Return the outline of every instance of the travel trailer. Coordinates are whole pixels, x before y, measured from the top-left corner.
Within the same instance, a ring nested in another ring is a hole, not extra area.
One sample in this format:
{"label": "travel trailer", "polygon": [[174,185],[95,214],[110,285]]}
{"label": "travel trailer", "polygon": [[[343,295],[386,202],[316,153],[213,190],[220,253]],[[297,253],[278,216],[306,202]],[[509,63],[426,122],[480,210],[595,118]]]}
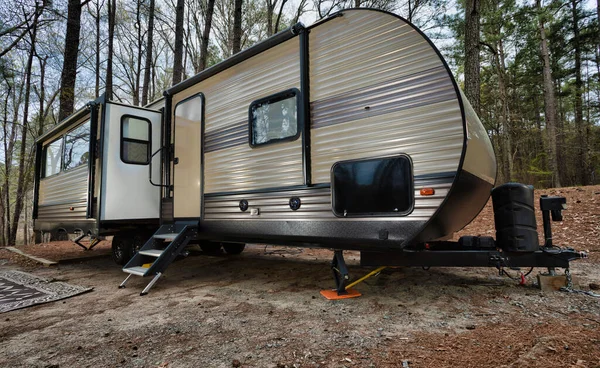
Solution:
{"label": "travel trailer", "polygon": [[[533,200],[532,189],[522,185],[500,187],[497,197],[504,214],[515,221],[496,223],[501,239],[469,237],[457,243],[445,241],[475,218],[489,199],[496,177],[496,160],[487,132],[458,86],[446,62],[431,41],[411,23],[391,13],[367,9],[346,9],[310,26],[295,25],[166,90],[161,122],[161,112],[105,102],[99,106],[109,121],[98,132],[100,151],[94,161],[102,173],[88,180],[87,197],[79,199],[82,206],[98,192],[97,208],[92,201],[79,215],[95,221],[100,231],[123,219],[160,220],[162,225],[122,270],[130,274],[121,286],[133,275],[154,277],[141,294],[145,294],[189,242],[198,241],[205,250],[223,249],[228,253],[241,253],[245,244],[253,242],[333,248],[338,293],[344,292],[346,278],[342,250],[360,250],[363,265],[441,265],[566,267],[579,253],[538,248],[534,216],[512,217],[523,205]],[[136,121],[135,130],[123,130],[123,120],[132,115]],[[55,134],[39,141],[43,148],[54,142]],[[549,199],[554,212],[562,210],[560,200]],[[159,181],[156,188],[148,182],[148,167],[153,163],[150,179]],[[47,183],[39,191],[46,202]],[[128,154],[135,155],[134,162],[128,162]],[[141,171],[147,172],[144,184]]]}

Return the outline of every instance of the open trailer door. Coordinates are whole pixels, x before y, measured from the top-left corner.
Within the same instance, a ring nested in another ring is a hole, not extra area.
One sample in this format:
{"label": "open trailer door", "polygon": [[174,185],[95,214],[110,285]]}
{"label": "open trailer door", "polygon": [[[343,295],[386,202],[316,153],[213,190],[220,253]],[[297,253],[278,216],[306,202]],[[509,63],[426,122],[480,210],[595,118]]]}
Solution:
{"label": "open trailer door", "polygon": [[160,187],[150,184],[149,175],[154,183],[158,183],[160,179],[160,155],[152,156],[161,146],[161,112],[143,108],[108,102],[106,106],[105,117],[105,126],[102,140],[104,156],[102,167],[100,210],[100,220],[104,222],[159,219],[160,206]]}

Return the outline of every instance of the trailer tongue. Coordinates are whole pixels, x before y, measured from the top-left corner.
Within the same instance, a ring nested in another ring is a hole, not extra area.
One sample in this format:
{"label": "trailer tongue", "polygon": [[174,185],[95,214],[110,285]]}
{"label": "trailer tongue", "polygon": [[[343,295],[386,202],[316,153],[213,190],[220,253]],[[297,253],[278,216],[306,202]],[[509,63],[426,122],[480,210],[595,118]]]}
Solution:
{"label": "trailer tongue", "polygon": [[[540,196],[540,208],[542,213],[544,233],[544,244],[539,246],[533,202],[533,188],[522,184],[510,183],[495,188],[492,193],[497,238],[474,236],[463,236],[457,242],[449,241],[434,241],[407,247],[401,252],[383,252],[361,251],[361,267],[379,267],[376,272],[388,267],[496,267],[502,274],[505,268],[515,269],[540,267],[547,268],[550,275],[555,275],[555,268],[563,268],[568,279],[570,278],[569,265],[572,260],[587,258],[587,253],[568,248],[554,245],[552,239],[551,221],[562,221],[562,210],[566,209],[566,198],[558,196]],[[331,266],[336,286],[335,291],[325,290],[320,293],[328,299],[343,299],[361,295],[350,287],[358,283],[348,284],[350,277],[344,260],[342,250],[337,250],[334,255]],[[376,273],[372,272],[359,282]]]}

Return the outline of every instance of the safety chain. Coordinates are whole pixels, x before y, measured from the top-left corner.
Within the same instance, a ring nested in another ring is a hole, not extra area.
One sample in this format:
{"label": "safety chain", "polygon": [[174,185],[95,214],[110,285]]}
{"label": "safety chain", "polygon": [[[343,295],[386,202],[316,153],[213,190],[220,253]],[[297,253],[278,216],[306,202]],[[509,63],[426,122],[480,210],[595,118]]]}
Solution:
{"label": "safety chain", "polygon": [[594,297],[596,297],[600,298],[600,294],[595,293],[591,291],[590,291],[575,289],[573,287],[572,277],[569,268],[565,268],[565,273],[567,281],[567,285],[566,287],[562,287],[558,290],[565,292],[582,294]]}

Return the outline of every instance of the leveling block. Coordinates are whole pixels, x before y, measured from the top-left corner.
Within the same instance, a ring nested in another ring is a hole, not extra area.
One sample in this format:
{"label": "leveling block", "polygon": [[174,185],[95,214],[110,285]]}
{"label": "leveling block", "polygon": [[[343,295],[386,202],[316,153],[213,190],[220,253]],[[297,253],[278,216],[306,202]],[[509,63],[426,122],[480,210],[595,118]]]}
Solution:
{"label": "leveling block", "polygon": [[349,279],[347,267],[343,258],[342,251],[335,251],[333,260],[331,266],[336,284],[337,289],[329,290],[324,290],[320,291],[321,295],[330,300],[337,300],[355,298],[360,296],[363,294],[351,288],[364,280],[378,274],[388,266],[382,266],[372,271],[366,275],[353,282],[348,285],[346,285],[347,280]]}

